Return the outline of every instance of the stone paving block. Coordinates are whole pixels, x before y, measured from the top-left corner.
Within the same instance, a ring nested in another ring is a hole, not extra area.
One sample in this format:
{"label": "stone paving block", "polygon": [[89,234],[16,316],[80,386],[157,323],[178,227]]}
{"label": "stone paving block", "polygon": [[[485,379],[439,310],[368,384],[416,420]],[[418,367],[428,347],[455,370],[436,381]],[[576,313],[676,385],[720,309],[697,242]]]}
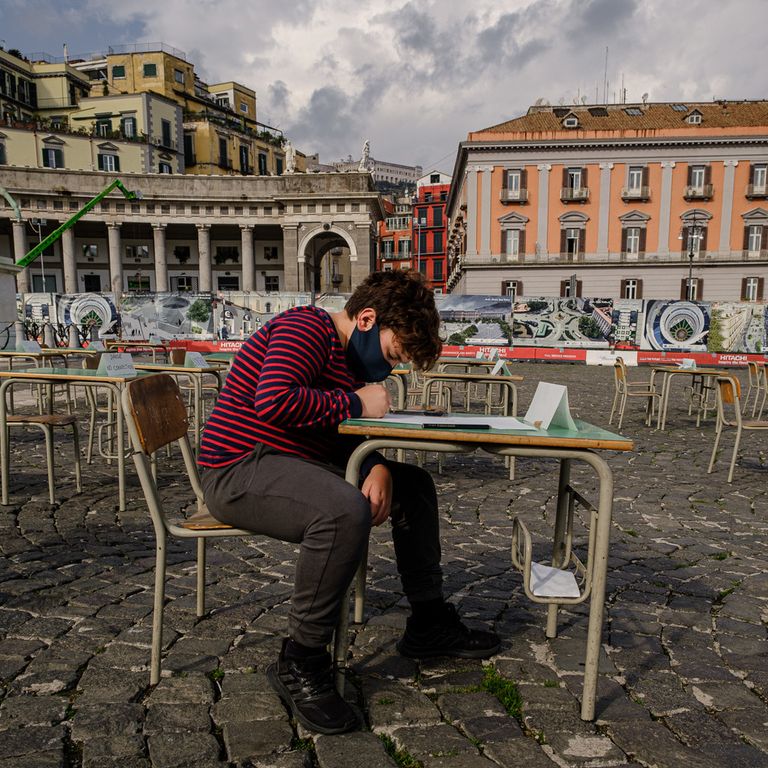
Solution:
{"label": "stone paving block", "polygon": [[369,732],[354,732],[352,733],[330,736],[318,736],[315,740],[315,751],[319,768],[395,768],[396,764],[387,754],[381,739]]}
{"label": "stone paving block", "polygon": [[128,736],[138,733],[141,729],[144,718],[144,707],[139,704],[117,704],[113,703],[109,707],[88,705],[77,707],[70,726],[71,736],[74,741],[85,741],[95,738],[118,736]]}
{"label": "stone paving block", "polygon": [[16,678],[12,687],[19,692],[43,695],[59,693],[75,686],[79,676],[79,670],[77,666],[65,661],[52,661],[48,662],[35,660],[28,665],[23,673]]}
{"label": "stone paving block", "polygon": [[374,732],[391,729],[403,725],[430,725],[440,723],[440,712],[432,701],[422,693],[414,688],[384,680],[368,679],[364,681],[364,693],[368,708],[369,721]]}
{"label": "stone paving block", "polygon": [[221,725],[232,722],[247,722],[280,718],[284,715],[279,698],[276,693],[265,693],[261,694],[240,694],[224,698],[216,703],[213,708],[211,714],[215,723]]}
{"label": "stone paving block", "polygon": [[95,761],[112,760],[126,760],[138,757],[142,758],[146,755],[144,740],[140,734],[123,734],[121,735],[108,735],[104,736],[96,735],[78,744],[82,751],[83,766]]}
{"label": "stone paving block", "polygon": [[701,683],[689,686],[693,697],[708,709],[719,711],[725,710],[729,711],[751,709],[760,706],[760,699],[754,692],[749,690],[743,683],[735,682],[731,683]]}
{"label": "stone paving block", "polygon": [[176,704],[158,703],[148,707],[143,729],[143,734],[151,736],[161,733],[175,732],[180,733],[208,733],[211,729],[211,722],[208,704],[196,704],[190,703]]}
{"label": "stone paving block", "polygon": [[0,768],[63,768],[65,764],[63,750],[46,750],[32,755],[22,756],[17,756],[10,758],[0,758]]}
{"label": "stone paving block", "polygon": [[241,695],[251,695],[272,694],[273,690],[265,674],[259,673],[226,673],[221,683],[222,694],[225,699],[229,697]]}
{"label": "stone paving block", "polygon": [[555,768],[556,764],[536,741],[530,738],[516,738],[508,741],[494,742],[484,746],[484,754],[502,768],[518,768],[523,765],[527,768]]}
{"label": "stone paving block", "polygon": [[201,733],[178,733],[168,732],[149,737],[147,741],[151,763],[154,768],[198,768],[204,766],[220,764],[219,759],[220,748],[219,744],[213,735]]}
{"label": "stone paving block", "polygon": [[147,699],[148,705],[189,703],[210,704],[214,702],[214,693],[212,681],[203,676],[192,676],[190,677],[173,677],[161,679],[157,685],[150,693]]}
{"label": "stone paving block", "polygon": [[69,703],[65,697],[47,696],[41,697],[30,695],[7,696],[0,705],[0,730],[20,726],[50,726],[63,720]]}
{"label": "stone paving block", "polygon": [[262,756],[280,752],[293,739],[293,730],[286,720],[278,720],[243,722],[231,722],[224,725],[223,730],[223,736],[229,760],[241,762],[254,756]]}
{"label": "stone paving block", "polygon": [[63,752],[63,741],[66,734],[62,725],[53,726],[32,726],[11,728],[0,732],[0,759],[6,759],[32,755],[44,752]]}
{"label": "stone paving block", "polygon": [[420,761],[426,762],[432,758],[447,758],[459,756],[478,756],[478,749],[466,739],[454,728],[444,723],[432,725],[423,725],[419,727],[399,727],[392,730],[391,737],[397,747],[404,750],[410,755]]}
{"label": "stone paving block", "polygon": [[506,711],[496,697],[486,691],[466,693],[449,693],[438,696],[438,706],[443,715],[448,721],[460,724],[467,720],[482,717],[507,717]]}
{"label": "stone paving block", "polygon": [[149,685],[149,672],[143,672],[136,673],[125,670],[118,670],[107,668],[92,668],[88,667],[80,678],[78,688],[91,703],[117,703],[135,701]]}

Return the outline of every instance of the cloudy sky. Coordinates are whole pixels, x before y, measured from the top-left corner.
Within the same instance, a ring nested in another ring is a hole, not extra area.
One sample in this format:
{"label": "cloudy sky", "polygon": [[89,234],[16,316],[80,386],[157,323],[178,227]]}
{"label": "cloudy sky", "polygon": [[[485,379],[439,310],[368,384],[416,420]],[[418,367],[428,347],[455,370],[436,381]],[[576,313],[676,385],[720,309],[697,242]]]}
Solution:
{"label": "cloudy sky", "polygon": [[[621,99],[622,81],[630,102],[648,93],[651,101],[766,98],[768,77],[762,54],[768,21],[768,0],[385,0],[0,0],[0,45],[29,53],[42,51],[61,56],[64,42],[72,55],[127,43],[160,41],[184,51],[206,82],[237,80],[257,91],[259,120],[281,128],[302,152],[319,152],[324,162],[360,153],[363,140],[370,139],[372,157],[451,172],[458,142],[472,131],[518,116],[539,98],[568,105],[585,96],[590,103]],[[607,89],[603,83],[608,46]]]}

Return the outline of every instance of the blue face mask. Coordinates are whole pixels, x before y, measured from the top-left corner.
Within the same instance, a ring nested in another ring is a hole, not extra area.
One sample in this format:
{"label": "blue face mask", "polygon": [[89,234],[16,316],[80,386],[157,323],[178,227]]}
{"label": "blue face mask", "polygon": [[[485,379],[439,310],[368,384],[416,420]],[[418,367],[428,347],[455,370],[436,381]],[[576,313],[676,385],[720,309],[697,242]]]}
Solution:
{"label": "blue face mask", "polygon": [[375,323],[367,332],[361,332],[356,326],[349,340],[346,352],[347,363],[357,379],[366,382],[379,382],[387,378],[391,372],[393,367],[384,356],[381,349],[379,326]]}

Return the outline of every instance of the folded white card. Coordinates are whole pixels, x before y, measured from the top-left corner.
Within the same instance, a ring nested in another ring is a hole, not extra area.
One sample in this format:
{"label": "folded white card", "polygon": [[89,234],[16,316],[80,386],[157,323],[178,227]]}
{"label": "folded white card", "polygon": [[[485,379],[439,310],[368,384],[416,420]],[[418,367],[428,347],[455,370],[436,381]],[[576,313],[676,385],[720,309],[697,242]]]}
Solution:
{"label": "folded white card", "polygon": [[185,355],[184,364],[185,367],[203,368],[209,368],[210,366],[201,352],[191,351],[187,351]]}
{"label": "folded white card", "polygon": [[580,597],[580,591],[576,580],[572,572],[533,562],[531,566],[531,592],[535,595],[541,597],[552,597],[575,598]]}
{"label": "folded white card", "polygon": [[127,353],[106,353],[101,355],[97,372],[103,376],[128,377],[136,376],[136,372],[132,360],[131,355]]}
{"label": "folded white card", "polygon": [[577,427],[569,411],[568,395],[567,388],[561,385],[544,382],[539,382],[532,401],[525,416],[525,421],[545,430],[553,426],[576,431]]}

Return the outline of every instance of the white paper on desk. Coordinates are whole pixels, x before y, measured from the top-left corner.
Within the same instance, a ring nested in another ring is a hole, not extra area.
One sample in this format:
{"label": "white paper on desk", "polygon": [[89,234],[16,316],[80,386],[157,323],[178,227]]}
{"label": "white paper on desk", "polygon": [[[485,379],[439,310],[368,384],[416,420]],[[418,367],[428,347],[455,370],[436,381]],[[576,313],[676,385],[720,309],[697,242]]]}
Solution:
{"label": "white paper on desk", "polygon": [[32,353],[41,352],[41,347],[39,343],[35,340],[20,340],[17,351],[27,352]]}
{"label": "white paper on desk", "polygon": [[424,415],[420,413],[408,414],[389,414],[379,419],[363,419],[387,425],[408,424],[422,426],[426,424],[438,424],[459,429],[465,424],[479,424],[493,429],[508,430],[530,430],[531,426],[514,417],[494,416],[489,416],[474,414],[453,414],[441,416]]}
{"label": "white paper on desk", "polygon": [[552,426],[556,426],[575,431],[578,429],[570,413],[567,388],[561,385],[544,382],[539,382],[532,401],[523,419],[530,424],[535,424],[540,428],[545,430]]}
{"label": "white paper on desk", "polygon": [[131,377],[137,375],[132,360],[131,355],[127,353],[106,353],[101,355],[97,372],[102,375],[113,377]]}
{"label": "white paper on desk", "polygon": [[506,373],[505,368],[505,359],[498,359],[495,365],[491,371],[490,370],[490,375],[497,375],[502,373]]}
{"label": "white paper on desk", "polygon": [[533,561],[531,567],[531,592],[535,595],[541,597],[552,597],[575,598],[580,596],[580,590],[572,572],[541,564]]}
{"label": "white paper on desk", "polygon": [[688,358],[684,358],[679,360],[677,364],[679,368],[686,370],[696,369],[697,364],[695,359]]}
{"label": "white paper on desk", "polygon": [[184,363],[184,367],[207,368],[211,367],[205,359],[201,352],[187,351],[185,355]]}

